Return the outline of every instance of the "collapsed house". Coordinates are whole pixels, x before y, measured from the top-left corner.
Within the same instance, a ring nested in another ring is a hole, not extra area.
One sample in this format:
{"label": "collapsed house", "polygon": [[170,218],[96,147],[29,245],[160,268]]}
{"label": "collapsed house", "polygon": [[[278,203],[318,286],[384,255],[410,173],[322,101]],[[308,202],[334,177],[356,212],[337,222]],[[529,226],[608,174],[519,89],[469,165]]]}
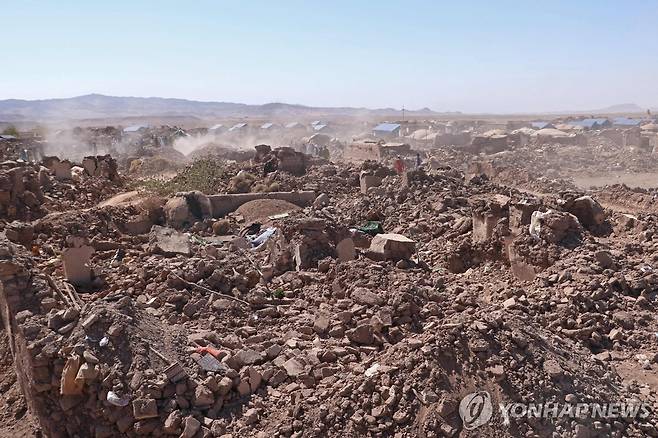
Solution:
{"label": "collapsed house", "polygon": [[411,146],[406,143],[386,143],[382,141],[365,140],[367,141],[357,141],[350,144],[346,145],[344,149],[343,158],[348,161],[355,161],[357,162],[369,160],[381,161],[398,155],[405,156],[411,154]]}
{"label": "collapsed house", "polygon": [[390,139],[400,137],[400,133],[401,125],[396,123],[381,123],[373,128],[372,134],[376,137],[384,139]]}
{"label": "collapsed house", "polygon": [[579,119],[571,120],[568,122],[570,125],[579,126],[585,129],[590,130],[598,130],[612,126],[612,122],[606,118],[587,118],[583,119]]}
{"label": "collapsed house", "polygon": [[463,132],[451,133],[445,132],[447,133],[436,134],[434,138],[434,147],[453,146],[462,147],[471,143],[472,139],[472,134],[468,131],[461,131]]}
{"label": "collapsed house", "polygon": [[505,150],[509,148],[508,140],[509,138],[508,134],[502,130],[494,129],[478,135],[474,136],[470,145],[470,150],[474,153],[494,154]]}
{"label": "collapsed house", "polygon": [[253,160],[258,163],[262,162],[265,163],[265,172],[271,172],[276,170],[280,170],[295,175],[300,175],[305,172],[307,165],[307,158],[305,154],[296,151],[290,147],[281,147],[273,150],[267,145],[259,145],[255,147],[256,151],[256,155]]}
{"label": "collapsed house", "polygon": [[585,136],[577,134],[570,134],[557,129],[544,128],[536,131],[536,140],[538,145],[548,143],[568,145],[587,145],[587,139]]}

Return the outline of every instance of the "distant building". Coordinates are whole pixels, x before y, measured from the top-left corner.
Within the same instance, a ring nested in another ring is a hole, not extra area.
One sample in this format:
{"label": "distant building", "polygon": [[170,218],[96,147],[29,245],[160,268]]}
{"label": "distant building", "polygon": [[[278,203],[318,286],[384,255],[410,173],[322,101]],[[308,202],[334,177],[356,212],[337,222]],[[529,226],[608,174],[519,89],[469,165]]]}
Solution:
{"label": "distant building", "polygon": [[509,135],[504,130],[494,129],[478,135],[472,138],[471,145],[471,151],[474,153],[478,153],[483,152],[487,154],[491,154],[500,152],[509,148]]}
{"label": "distant building", "polygon": [[531,122],[531,127],[538,130],[545,129],[555,129],[555,127],[551,122],[545,121],[533,121],[535,122]]}
{"label": "distant building", "polygon": [[147,125],[132,125],[134,126],[130,126],[123,129],[123,132],[128,134],[135,133],[136,133],[142,130],[148,129],[149,126]]}
{"label": "distant building", "polygon": [[295,129],[304,129],[304,127],[301,123],[297,122],[291,122],[283,126],[285,127],[283,128],[292,130]]}
{"label": "distant building", "polygon": [[592,130],[596,130],[612,126],[612,123],[606,118],[589,118],[581,120],[574,120],[567,123],[576,126],[580,126],[586,129]]}
{"label": "distant building", "polygon": [[531,125],[529,122],[521,120],[510,120],[506,122],[506,124],[505,128],[507,131],[511,131],[519,129],[525,127],[530,127]]}
{"label": "distant building", "polygon": [[391,138],[400,136],[400,131],[401,125],[396,123],[381,123],[373,128],[373,136],[381,138]]}
{"label": "distant building", "polygon": [[302,141],[307,144],[314,144],[320,146],[325,146],[331,143],[332,138],[328,135],[320,133],[317,133],[310,136],[311,137],[306,137],[302,138]]}
{"label": "distant building", "polygon": [[208,129],[208,132],[211,134],[218,134],[224,131],[225,129],[224,125],[222,124],[215,124]]}
{"label": "distant building", "polygon": [[247,123],[243,122],[242,123],[238,123],[234,125],[230,128],[229,127],[228,132],[241,132],[245,131],[247,127]]}
{"label": "distant building", "polygon": [[331,129],[327,124],[318,123],[320,124],[318,124],[312,125],[315,132],[319,132],[326,133],[332,130]]}
{"label": "distant building", "polygon": [[472,139],[471,133],[467,131],[462,131],[460,132],[443,133],[437,134],[434,138],[434,146],[438,147],[445,146],[463,146],[467,145],[471,143]]}
{"label": "distant building", "polygon": [[616,117],[618,118],[614,118],[612,122],[613,126],[626,127],[637,127],[641,125],[644,120],[642,119],[636,119],[624,117]]}
{"label": "distant building", "polygon": [[409,144],[403,143],[385,143],[381,140],[377,141],[368,140],[364,141],[357,141],[345,146],[343,158],[349,161],[361,162],[368,160],[374,160],[378,161],[393,157],[397,155],[406,156],[411,153],[411,148]]}
{"label": "distant building", "polygon": [[536,141],[538,145],[545,144],[553,144],[557,143],[567,145],[587,145],[587,137],[582,134],[572,134],[553,128],[545,128],[535,132]]}

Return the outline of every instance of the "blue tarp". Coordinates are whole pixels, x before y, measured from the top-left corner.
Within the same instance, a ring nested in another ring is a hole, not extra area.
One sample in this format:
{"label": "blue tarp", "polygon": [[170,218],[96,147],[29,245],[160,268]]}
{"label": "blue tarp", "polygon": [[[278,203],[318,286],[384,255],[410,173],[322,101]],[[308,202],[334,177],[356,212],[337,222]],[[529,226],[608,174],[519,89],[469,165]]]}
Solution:
{"label": "blue tarp", "polygon": [[390,123],[381,123],[373,128],[374,133],[375,132],[382,132],[391,133],[399,129],[401,125],[400,124]]}

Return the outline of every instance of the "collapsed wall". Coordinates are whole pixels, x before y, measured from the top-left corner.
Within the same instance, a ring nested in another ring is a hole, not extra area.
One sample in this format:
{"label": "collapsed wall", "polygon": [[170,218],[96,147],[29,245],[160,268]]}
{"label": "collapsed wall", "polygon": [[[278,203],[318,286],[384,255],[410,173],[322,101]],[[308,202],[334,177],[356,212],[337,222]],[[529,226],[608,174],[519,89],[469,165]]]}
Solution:
{"label": "collapsed wall", "polygon": [[0,217],[5,217],[11,219],[31,220],[43,216],[44,212],[42,205],[44,201],[44,197],[41,186],[45,184],[47,177],[44,172],[40,172],[35,167],[16,164],[3,164],[0,170]]}
{"label": "collapsed wall", "polygon": [[[0,317],[9,337],[16,374],[30,412],[37,418],[45,435],[49,437],[88,436],[103,437],[118,436],[132,429],[136,432],[155,431],[165,419],[159,419],[155,397],[148,394],[161,393],[167,384],[153,370],[146,343],[167,352],[167,347],[160,346],[167,337],[164,328],[157,319],[137,314],[128,297],[111,297],[91,303],[84,304],[73,288],[54,280],[36,269],[30,255],[22,248],[11,244],[3,236],[0,240]],[[144,333],[150,334],[150,339],[144,339]]]}
{"label": "collapsed wall", "polygon": [[54,294],[45,279],[34,275],[31,259],[23,249],[10,243],[3,236],[0,240],[0,316],[4,327],[7,332],[18,380],[30,411],[37,417],[47,436],[64,436],[58,424],[58,417],[61,421],[61,408],[57,409],[57,405],[49,402],[42,394],[51,390],[57,383],[53,373],[56,363],[55,356],[58,352],[56,342],[59,337],[57,333],[43,333],[43,321],[36,321],[46,309],[57,304]]}

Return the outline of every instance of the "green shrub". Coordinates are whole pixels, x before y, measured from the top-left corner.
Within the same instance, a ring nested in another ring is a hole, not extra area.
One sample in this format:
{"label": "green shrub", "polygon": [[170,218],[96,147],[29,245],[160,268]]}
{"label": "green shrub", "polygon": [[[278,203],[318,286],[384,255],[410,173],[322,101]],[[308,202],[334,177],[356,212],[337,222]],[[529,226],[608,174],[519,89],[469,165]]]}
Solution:
{"label": "green shrub", "polygon": [[225,169],[220,161],[210,158],[197,160],[182,170],[175,176],[168,180],[155,177],[142,179],[134,181],[131,185],[133,189],[143,189],[155,194],[162,196],[169,196],[177,192],[181,192],[197,190],[207,194],[219,193],[226,184],[227,177]]}
{"label": "green shrub", "polygon": [[11,135],[17,137],[19,136],[19,133],[16,127],[12,125],[10,125],[2,131],[2,134],[5,135]]}

